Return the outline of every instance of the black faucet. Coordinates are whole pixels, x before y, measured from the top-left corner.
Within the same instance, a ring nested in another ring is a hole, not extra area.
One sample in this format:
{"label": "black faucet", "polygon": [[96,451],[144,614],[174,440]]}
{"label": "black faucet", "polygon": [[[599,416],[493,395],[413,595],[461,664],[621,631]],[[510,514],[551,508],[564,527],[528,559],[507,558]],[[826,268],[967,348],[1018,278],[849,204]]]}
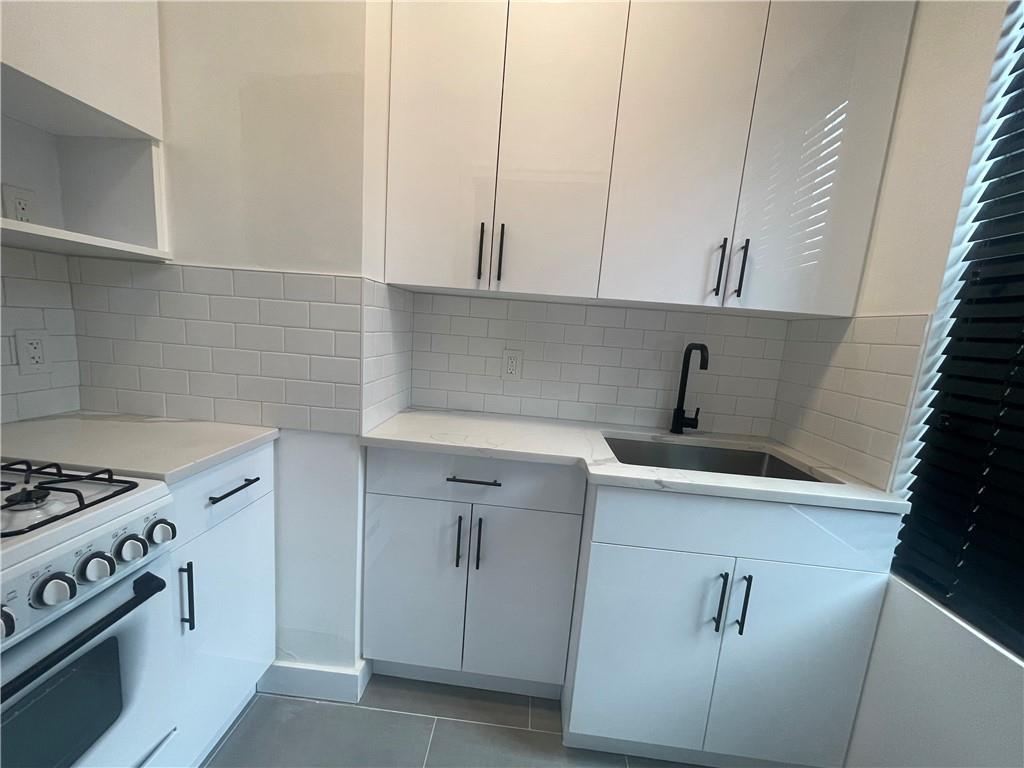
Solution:
{"label": "black faucet", "polygon": [[692,417],[686,416],[684,406],[685,397],[690,365],[690,358],[694,352],[700,351],[700,361],[699,366],[701,370],[707,370],[709,359],[708,347],[702,343],[689,343],[684,350],[677,405],[673,412],[671,432],[675,434],[682,434],[685,428],[697,429],[700,409],[696,409]]}

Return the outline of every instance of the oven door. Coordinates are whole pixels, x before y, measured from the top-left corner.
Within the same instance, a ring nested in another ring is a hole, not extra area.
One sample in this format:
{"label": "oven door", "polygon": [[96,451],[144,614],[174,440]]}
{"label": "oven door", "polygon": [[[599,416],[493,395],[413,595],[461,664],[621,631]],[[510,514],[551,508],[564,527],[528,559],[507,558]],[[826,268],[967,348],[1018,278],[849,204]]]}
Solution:
{"label": "oven door", "polygon": [[0,737],[0,763],[6,768],[92,765],[106,767],[147,765],[176,733],[173,708],[175,673],[173,584],[168,556],[155,560],[2,654],[2,723]]}

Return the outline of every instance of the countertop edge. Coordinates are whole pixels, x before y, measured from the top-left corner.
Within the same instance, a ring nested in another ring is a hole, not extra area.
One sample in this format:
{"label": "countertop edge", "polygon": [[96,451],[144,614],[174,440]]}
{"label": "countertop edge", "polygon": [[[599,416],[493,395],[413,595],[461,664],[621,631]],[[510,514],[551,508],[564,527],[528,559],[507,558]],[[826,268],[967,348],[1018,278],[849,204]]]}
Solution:
{"label": "countertop edge", "polygon": [[270,432],[256,436],[212,454],[205,456],[201,459],[174,469],[155,479],[160,479],[170,486],[248,452],[269,443],[276,441],[280,435],[280,431],[275,428]]}
{"label": "countertop edge", "polygon": [[[410,437],[375,435],[371,432],[357,437],[362,446],[445,453],[568,466],[580,466],[587,474],[588,483],[613,487],[773,502],[899,515],[908,511],[908,502],[882,490],[850,484],[823,483],[801,491],[768,488],[762,489],[710,482],[712,473],[689,472],[687,477],[671,478],[643,476],[644,468],[638,468],[636,476],[603,471],[606,467],[625,467],[630,465],[591,462],[581,456],[555,452],[549,454],[535,451],[448,442],[437,438],[425,439]],[[708,483],[701,477],[694,480],[694,475],[708,476]],[[596,431],[601,432],[600,425],[594,425]],[[399,416],[417,411],[404,411]]]}

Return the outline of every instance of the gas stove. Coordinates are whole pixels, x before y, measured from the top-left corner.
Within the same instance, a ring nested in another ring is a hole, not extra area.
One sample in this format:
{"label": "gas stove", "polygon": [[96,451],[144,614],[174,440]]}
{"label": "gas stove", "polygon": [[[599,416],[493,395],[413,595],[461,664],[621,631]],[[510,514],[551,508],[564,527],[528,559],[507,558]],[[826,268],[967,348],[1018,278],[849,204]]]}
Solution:
{"label": "gas stove", "polygon": [[0,611],[0,633],[5,649],[118,581],[157,555],[160,548],[178,535],[174,523],[167,518],[171,498],[166,485],[161,481],[117,476],[110,469],[70,470],[55,463],[33,464],[24,460],[10,460],[0,465],[0,592],[3,596]]}

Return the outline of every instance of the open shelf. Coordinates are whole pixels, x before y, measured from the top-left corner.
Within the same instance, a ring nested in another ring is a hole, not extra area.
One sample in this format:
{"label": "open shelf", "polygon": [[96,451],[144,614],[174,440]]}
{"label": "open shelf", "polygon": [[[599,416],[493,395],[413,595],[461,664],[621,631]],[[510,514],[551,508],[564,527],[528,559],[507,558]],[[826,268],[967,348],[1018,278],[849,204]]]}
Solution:
{"label": "open shelf", "polygon": [[170,255],[168,251],[148,247],[64,230],[32,223],[3,218],[0,222],[0,239],[3,245],[30,250],[59,253],[66,255],[121,259],[162,263],[170,260]]}

